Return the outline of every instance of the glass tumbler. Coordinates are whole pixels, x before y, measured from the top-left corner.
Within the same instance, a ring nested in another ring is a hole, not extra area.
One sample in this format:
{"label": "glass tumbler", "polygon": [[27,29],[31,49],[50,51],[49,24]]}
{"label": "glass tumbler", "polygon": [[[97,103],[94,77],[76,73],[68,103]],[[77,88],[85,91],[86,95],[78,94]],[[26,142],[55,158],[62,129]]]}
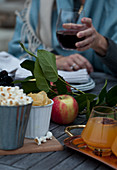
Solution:
{"label": "glass tumbler", "polygon": [[104,106],[97,106],[93,108],[90,116],[85,128],[83,130],[81,136],[84,141],[88,146],[89,148],[93,150],[93,152],[97,155],[103,156],[107,156],[111,154],[111,147],[114,140],[117,135],[117,113],[115,109],[110,107]]}

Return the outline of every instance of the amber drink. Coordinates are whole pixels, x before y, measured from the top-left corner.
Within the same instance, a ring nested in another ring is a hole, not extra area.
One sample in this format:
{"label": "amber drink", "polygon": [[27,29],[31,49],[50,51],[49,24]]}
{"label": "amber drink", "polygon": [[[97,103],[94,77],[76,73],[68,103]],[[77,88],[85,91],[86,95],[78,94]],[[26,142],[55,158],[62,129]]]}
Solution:
{"label": "amber drink", "polygon": [[112,108],[106,107],[100,106],[102,107],[96,107],[93,109],[90,117],[85,128],[82,133],[81,136],[86,144],[88,145],[88,147],[92,149],[95,154],[102,156],[106,156],[111,154],[111,147],[114,140],[117,135],[117,126],[116,113]]}
{"label": "amber drink", "polygon": [[117,135],[111,147],[113,153],[117,158]]}

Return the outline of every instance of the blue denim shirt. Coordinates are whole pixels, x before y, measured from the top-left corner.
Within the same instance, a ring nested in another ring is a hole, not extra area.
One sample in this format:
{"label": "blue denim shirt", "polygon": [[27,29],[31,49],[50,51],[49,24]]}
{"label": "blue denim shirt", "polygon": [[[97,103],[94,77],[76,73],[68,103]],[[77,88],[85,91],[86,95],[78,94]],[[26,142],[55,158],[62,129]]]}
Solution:
{"label": "blue denim shirt", "polygon": [[[88,17],[92,18],[92,21],[95,28],[99,33],[116,43],[117,43],[117,17],[116,13],[117,9],[117,0],[97,0],[99,1],[93,0],[86,0],[84,7],[85,12],[85,16]],[[56,22],[58,14],[58,11],[62,8],[67,8],[75,6],[73,5],[74,1],[72,0],[64,0],[66,1],[60,0],[56,0],[57,8],[57,10],[53,11],[52,20],[52,46],[56,54],[67,56],[74,53],[79,53],[88,59],[92,64],[95,70],[113,74],[117,75],[117,70],[115,74],[113,70],[110,65],[113,65],[113,61],[117,66],[117,57],[111,55],[111,58],[108,51],[107,55],[102,57],[100,56],[92,49],[87,50],[82,52],[74,51],[63,50],[59,45],[56,36]],[[24,21],[18,16],[17,15],[16,25],[14,35],[8,46],[8,52],[15,56],[19,58],[21,56],[25,53],[21,48],[18,42],[21,41],[21,32],[25,21]],[[29,10],[29,23],[31,27],[35,34],[36,36],[36,31],[38,24],[39,8],[40,4],[39,6],[40,1],[38,0],[32,0],[31,3],[31,7]],[[29,44],[26,35],[24,39],[24,44],[27,49]],[[36,49],[43,49],[45,48],[41,42]],[[24,11],[21,11],[22,16],[25,15],[25,11],[26,9],[22,10]],[[75,0],[78,2],[79,4],[79,0]]]}

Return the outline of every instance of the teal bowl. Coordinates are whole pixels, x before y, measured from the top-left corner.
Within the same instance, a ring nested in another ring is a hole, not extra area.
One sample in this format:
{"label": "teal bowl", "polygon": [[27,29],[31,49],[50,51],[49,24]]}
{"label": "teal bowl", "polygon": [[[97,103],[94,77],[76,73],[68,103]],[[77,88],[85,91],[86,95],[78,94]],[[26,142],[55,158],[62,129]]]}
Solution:
{"label": "teal bowl", "polygon": [[0,106],[0,149],[3,150],[12,150],[17,149],[23,146],[24,142],[24,139],[26,130],[29,117],[32,104],[33,103],[31,103],[26,105],[12,106]]}

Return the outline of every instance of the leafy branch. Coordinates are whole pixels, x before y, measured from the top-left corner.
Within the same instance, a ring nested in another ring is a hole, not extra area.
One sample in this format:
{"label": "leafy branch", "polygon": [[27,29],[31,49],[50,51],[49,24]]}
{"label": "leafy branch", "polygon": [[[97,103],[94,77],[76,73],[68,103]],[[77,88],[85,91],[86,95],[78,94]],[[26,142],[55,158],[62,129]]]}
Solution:
{"label": "leafy branch", "polygon": [[[22,43],[20,43],[21,47],[30,55],[34,57],[35,57],[35,61],[27,60],[21,63],[21,67],[31,71],[32,75],[23,80],[18,80],[13,83],[21,83],[25,93],[31,93],[29,92],[35,93],[40,91],[43,90],[47,93],[49,98],[52,98],[58,95],[63,94],[67,94],[72,96],[75,98],[79,105],[79,110],[80,114],[85,108],[86,110],[86,114],[87,118],[88,118],[93,107],[97,105],[107,105],[112,107],[116,105],[117,101],[117,85],[113,87],[108,91],[106,90],[107,86],[107,81],[105,81],[105,83],[101,91],[98,95],[87,93],[85,93],[75,88],[65,81],[58,73],[56,65],[56,58],[54,54],[45,50],[37,50],[37,55],[35,55],[26,49]],[[71,87],[72,88],[78,91],[76,93],[71,91]]]}

